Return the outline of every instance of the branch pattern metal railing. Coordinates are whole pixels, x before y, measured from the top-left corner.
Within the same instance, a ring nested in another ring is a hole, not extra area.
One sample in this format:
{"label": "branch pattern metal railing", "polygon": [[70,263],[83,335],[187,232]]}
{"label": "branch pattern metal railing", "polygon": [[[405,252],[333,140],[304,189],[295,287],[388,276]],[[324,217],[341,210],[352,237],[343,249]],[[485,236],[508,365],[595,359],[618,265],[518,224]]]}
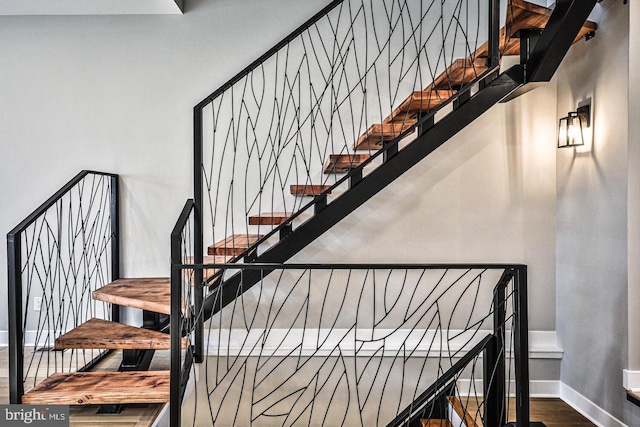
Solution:
{"label": "branch pattern metal railing", "polygon": [[[250,215],[280,213],[295,218],[310,208],[313,202],[289,194],[291,185],[324,185],[323,194],[339,195],[349,178],[322,172],[331,155],[354,155],[353,145],[371,124],[381,123],[412,92],[428,89],[437,76],[460,58],[472,58],[464,64],[478,77],[486,68],[476,69],[475,52],[489,38],[491,46],[497,47],[499,2],[472,0],[382,0],[341,0],[333,2],[276,46],[196,106],[194,110],[194,182],[196,211],[199,216],[196,232],[208,245],[234,234],[260,234],[262,243],[288,225],[251,227],[248,221]],[[377,167],[391,143],[364,162],[369,169]],[[415,131],[419,123],[407,117],[402,124],[403,136]],[[497,64],[498,51],[494,47],[488,58]],[[201,248],[195,248],[194,256],[201,262]],[[447,89],[461,89],[448,80]]]}
{"label": "branch pattern metal railing", "polygon": [[[526,267],[521,265],[379,265],[193,264],[191,249],[194,214],[194,201],[189,199],[172,234],[172,288],[171,425],[254,425],[356,425],[408,426],[426,420],[452,417],[450,398],[456,398],[479,425],[505,425],[508,410],[506,396],[514,393],[518,426],[528,426],[528,388],[526,282]],[[234,302],[224,305],[221,299],[228,277],[249,276],[250,292],[240,289]],[[198,339],[203,341],[203,364],[192,364]],[[193,391],[184,401],[187,379],[198,378]],[[188,336],[191,342],[186,354],[181,349],[180,336]],[[204,295],[220,303],[207,308],[201,303]],[[194,282],[195,271],[200,271],[209,282]],[[205,325],[203,335],[197,335],[196,324]],[[261,277],[253,286],[255,274]]]}
{"label": "branch pattern metal railing", "polygon": [[[107,354],[98,350],[70,350],[58,351],[54,349],[56,338],[93,317],[118,320],[118,307],[92,300],[91,293],[119,277],[119,252],[118,175],[83,170],[7,235],[8,254],[9,360],[10,377],[9,381],[10,403],[20,403],[23,393],[54,372],[70,372],[87,370]],[[33,307],[37,297],[40,302],[40,307]]]}
{"label": "branch pattern metal railing", "polygon": [[[283,425],[379,425],[400,426],[431,419],[449,419],[450,413],[442,408],[442,398],[457,398],[479,425],[505,425],[507,410],[506,393],[517,394],[517,403],[528,399],[527,373],[519,370],[526,351],[514,335],[522,325],[517,301],[524,286],[514,278],[523,278],[524,266],[392,265],[228,265],[202,267],[245,272],[250,270],[263,272],[263,280],[249,292],[240,294],[235,302],[221,310],[206,323],[204,363],[192,368],[199,380],[183,409],[181,399],[172,401],[173,425]],[[185,383],[186,365],[177,365],[172,372],[172,382]],[[519,426],[528,420],[528,408],[517,408]],[[184,277],[183,270],[202,266],[174,265],[175,277]],[[180,281],[177,289],[192,286]],[[207,313],[200,312],[195,315],[207,317]]]}

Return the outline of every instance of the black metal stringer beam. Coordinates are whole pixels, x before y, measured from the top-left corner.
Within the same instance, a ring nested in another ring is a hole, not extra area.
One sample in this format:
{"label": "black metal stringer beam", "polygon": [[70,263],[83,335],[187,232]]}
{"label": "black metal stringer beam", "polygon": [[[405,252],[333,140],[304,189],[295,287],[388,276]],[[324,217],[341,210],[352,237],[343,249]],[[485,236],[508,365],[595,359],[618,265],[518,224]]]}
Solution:
{"label": "black metal stringer beam", "polygon": [[598,0],[557,0],[554,10],[545,28],[532,51],[530,58],[526,65],[526,82],[543,82],[550,81],[575,39]]}
{"label": "black metal stringer beam", "polygon": [[[261,254],[254,260],[258,263],[282,263],[286,261],[328,230],[443,144],[509,94],[523,84],[523,74],[524,68],[518,64],[488,83],[478,92],[392,157],[388,158],[382,165],[360,180],[343,194],[268,250]],[[220,294],[214,293],[207,298],[204,305],[204,312],[207,319],[237,298],[242,293],[261,280],[268,272],[248,270],[237,274],[225,280]]]}

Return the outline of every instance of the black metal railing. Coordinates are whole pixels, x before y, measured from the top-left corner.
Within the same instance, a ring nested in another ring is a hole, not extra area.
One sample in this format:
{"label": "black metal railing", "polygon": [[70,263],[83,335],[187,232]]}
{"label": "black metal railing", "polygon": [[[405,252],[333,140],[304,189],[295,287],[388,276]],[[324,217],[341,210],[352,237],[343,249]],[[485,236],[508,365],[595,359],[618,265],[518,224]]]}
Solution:
{"label": "black metal railing", "polygon": [[[419,121],[407,117],[401,122],[402,134],[370,155],[361,166],[340,177],[322,170],[331,155],[355,155],[354,143],[373,124],[380,123],[414,91],[431,90],[436,77],[458,60],[465,59],[463,68],[478,79],[494,78],[499,62],[499,0],[477,1],[389,0],[374,2],[363,0],[334,1],[196,106],[194,110],[194,198],[196,217],[194,260],[201,264],[204,253],[200,243],[212,244],[228,236],[257,234],[261,237],[254,247],[288,233],[293,221],[306,219],[305,215],[321,209],[327,198],[344,194],[344,187],[354,185],[396,151],[400,140],[433,119],[440,109],[447,108],[470,95],[471,84],[461,87],[447,74],[439,87],[450,91],[440,108],[425,105]],[[291,220],[281,225],[250,225],[249,216],[257,214],[271,215],[282,212]],[[325,185],[312,201],[290,194],[290,186]],[[476,58],[477,49],[489,39],[486,57]]]}
{"label": "black metal railing", "polygon": [[119,278],[119,242],[118,175],[83,170],[11,231],[7,234],[8,264],[9,354],[9,391],[11,403],[20,403],[25,392],[52,373],[88,370],[108,353],[97,350],[55,350],[55,339],[94,316],[119,321],[119,310],[117,306],[91,300],[93,291]]}
{"label": "black metal railing", "polygon": [[[526,287],[526,265],[404,265],[400,264],[316,265],[230,264],[201,265],[173,263],[172,268],[172,289],[177,293],[192,288],[193,271],[201,270],[205,277],[260,274],[261,280],[248,292],[240,292],[232,304],[208,310],[202,306],[191,312],[192,319],[172,315],[172,366],[172,387],[177,397],[171,400],[172,425],[363,425],[404,426],[421,425],[422,420],[451,419],[454,398],[479,425],[506,425],[510,394],[515,396],[516,425],[529,426]],[[198,319],[207,319],[203,333],[204,363],[187,367],[173,358],[180,355],[180,334],[194,336]],[[198,370],[198,385],[183,403],[183,390],[187,369]],[[195,294],[205,292],[220,302],[226,281],[213,289],[196,286]]]}

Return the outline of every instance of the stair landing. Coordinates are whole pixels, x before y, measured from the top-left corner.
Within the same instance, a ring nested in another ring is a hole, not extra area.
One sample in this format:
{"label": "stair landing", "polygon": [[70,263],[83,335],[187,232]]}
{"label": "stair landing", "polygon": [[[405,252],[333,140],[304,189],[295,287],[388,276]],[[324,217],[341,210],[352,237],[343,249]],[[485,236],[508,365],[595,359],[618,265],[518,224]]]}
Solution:
{"label": "stair landing", "polygon": [[130,371],[128,372],[97,372],[55,373],[25,394],[22,398],[22,404],[45,405],[90,405],[113,404],[146,403],[165,403],[169,401],[170,389],[170,371]]}

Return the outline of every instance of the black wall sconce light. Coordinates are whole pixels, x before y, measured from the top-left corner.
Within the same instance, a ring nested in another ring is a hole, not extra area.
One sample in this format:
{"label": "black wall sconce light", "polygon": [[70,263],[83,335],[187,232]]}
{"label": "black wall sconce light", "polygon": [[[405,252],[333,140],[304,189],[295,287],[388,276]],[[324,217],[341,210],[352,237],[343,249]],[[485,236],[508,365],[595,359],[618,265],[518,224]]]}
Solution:
{"label": "black wall sconce light", "polygon": [[585,144],[586,135],[586,129],[591,127],[590,110],[590,105],[586,105],[578,108],[575,112],[570,112],[567,117],[561,118],[559,122],[558,137],[558,148],[581,146]]}

